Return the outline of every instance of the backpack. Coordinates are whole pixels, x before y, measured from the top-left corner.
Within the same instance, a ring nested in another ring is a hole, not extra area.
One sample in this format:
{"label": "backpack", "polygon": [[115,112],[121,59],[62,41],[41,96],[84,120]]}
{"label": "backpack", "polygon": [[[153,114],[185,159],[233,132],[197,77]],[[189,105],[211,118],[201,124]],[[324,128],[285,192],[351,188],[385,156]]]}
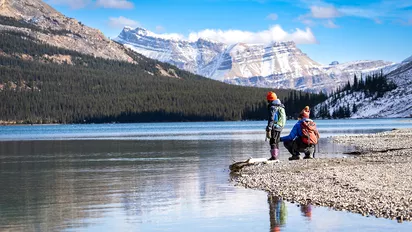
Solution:
{"label": "backpack", "polygon": [[301,139],[304,144],[310,145],[314,145],[318,143],[319,134],[316,127],[316,123],[313,121],[311,120],[301,121],[301,128],[302,134]]}
{"label": "backpack", "polygon": [[278,125],[281,128],[283,128],[285,124],[286,120],[286,116],[284,108],[281,106],[278,106],[274,107],[275,112],[274,113],[274,117],[272,118],[274,122],[274,125]]}

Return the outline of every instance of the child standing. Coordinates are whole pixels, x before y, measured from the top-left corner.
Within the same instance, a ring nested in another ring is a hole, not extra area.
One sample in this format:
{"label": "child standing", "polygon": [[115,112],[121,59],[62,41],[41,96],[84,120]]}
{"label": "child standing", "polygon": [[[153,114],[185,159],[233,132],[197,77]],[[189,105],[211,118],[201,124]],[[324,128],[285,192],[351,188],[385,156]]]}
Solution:
{"label": "child standing", "polygon": [[277,100],[277,95],[273,92],[268,92],[267,96],[268,108],[268,123],[266,129],[266,136],[270,141],[270,152],[271,156],[268,160],[277,160],[279,155],[279,149],[280,135],[283,128],[286,122],[286,118],[285,107],[278,98]]}

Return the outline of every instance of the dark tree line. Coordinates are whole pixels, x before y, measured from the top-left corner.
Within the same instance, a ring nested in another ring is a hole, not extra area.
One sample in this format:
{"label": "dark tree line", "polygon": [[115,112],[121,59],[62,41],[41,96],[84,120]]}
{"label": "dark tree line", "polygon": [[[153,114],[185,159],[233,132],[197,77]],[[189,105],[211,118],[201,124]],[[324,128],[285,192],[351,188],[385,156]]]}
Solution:
{"label": "dark tree line", "polygon": [[[270,89],[235,86],[212,80],[178,69],[174,66],[146,58],[130,50],[126,50],[136,63],[126,62],[96,58],[76,52],[51,46],[43,43],[22,33],[2,31],[0,35],[0,50],[7,54],[0,55],[0,120],[22,123],[96,123],[119,122],[190,121],[235,120],[258,120],[267,118],[265,95]],[[293,115],[307,105],[313,106],[324,100],[326,96],[300,92],[292,90],[274,89],[280,99],[285,102],[287,115]],[[44,57],[45,54],[50,55],[62,54],[71,56],[72,64],[58,64],[51,62]],[[169,72],[173,69],[179,78],[162,76],[158,69],[159,65]],[[29,55],[32,59],[22,59],[21,54]]]}
{"label": "dark tree line", "polygon": [[[47,34],[61,35],[72,34],[81,37],[81,35],[72,32],[68,30],[63,29],[59,30],[56,30],[48,28],[43,28],[35,25],[34,22],[31,22],[32,20],[27,21],[22,19],[21,20],[17,20],[14,18],[0,15],[0,24],[3,25],[11,26],[21,28],[27,28],[32,30],[35,31]],[[80,21],[79,24],[81,25]]]}
{"label": "dark tree line", "polygon": [[387,92],[397,88],[396,84],[388,80],[385,75],[381,72],[377,73],[358,78],[356,74],[354,76],[353,83],[348,82],[343,88],[339,88],[335,91],[329,96],[330,100],[329,104],[325,103],[321,105],[317,116],[323,118],[347,118],[358,111],[358,107],[356,104],[348,105],[350,104],[341,105],[335,110],[331,114],[330,110],[330,105],[334,105],[339,99],[343,98],[347,95],[356,92],[364,94],[364,98],[370,98],[377,99],[383,96]]}
{"label": "dark tree line", "polygon": [[343,91],[347,91],[352,92],[359,91],[364,93],[368,97],[374,96],[375,98],[379,98],[383,96],[384,94],[385,93],[394,89],[397,87],[396,84],[391,81],[388,81],[385,75],[383,75],[382,70],[380,73],[376,73],[371,75],[368,75],[364,78],[359,78],[359,80],[355,74],[352,86],[349,82],[348,82],[343,89]]}

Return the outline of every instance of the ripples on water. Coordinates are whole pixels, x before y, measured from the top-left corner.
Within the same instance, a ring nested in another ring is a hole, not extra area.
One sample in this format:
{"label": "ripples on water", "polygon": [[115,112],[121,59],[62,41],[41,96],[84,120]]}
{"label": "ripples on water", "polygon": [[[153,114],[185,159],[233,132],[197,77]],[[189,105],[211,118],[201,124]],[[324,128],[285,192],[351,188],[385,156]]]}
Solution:
{"label": "ripples on water", "polygon": [[[299,206],[276,199],[269,199],[265,192],[234,187],[229,181],[228,166],[235,160],[241,160],[251,157],[267,157],[269,144],[264,141],[265,121],[254,122],[174,123],[138,124],[72,125],[22,126],[0,127],[0,193],[0,231],[11,231],[213,231],[267,231],[279,228],[283,231],[359,231],[370,230],[409,231],[410,223],[399,224],[389,220],[363,217],[359,215],[335,211],[319,207]],[[332,120],[328,121],[317,121],[323,138],[319,146],[318,157],[342,156],[343,152],[353,148],[333,144],[325,137],[337,133],[368,133],[400,127],[410,127],[412,122],[403,120]],[[294,123],[290,122],[285,130],[285,135]],[[282,150],[282,159],[287,159],[286,151]]]}

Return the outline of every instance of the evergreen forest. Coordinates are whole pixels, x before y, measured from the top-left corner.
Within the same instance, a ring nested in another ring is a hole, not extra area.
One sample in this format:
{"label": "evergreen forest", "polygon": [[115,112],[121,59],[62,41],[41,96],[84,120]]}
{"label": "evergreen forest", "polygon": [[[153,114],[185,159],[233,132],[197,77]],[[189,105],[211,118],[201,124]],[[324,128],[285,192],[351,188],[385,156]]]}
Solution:
{"label": "evergreen forest", "polygon": [[[262,120],[267,118],[266,93],[274,90],[286,107],[287,116],[295,117],[305,105],[313,106],[325,100],[325,94],[313,94],[292,90],[255,88],[230,85],[186,72],[168,64],[149,59],[130,50],[125,50],[136,62],[127,62],[103,59],[48,45],[25,33],[14,31],[0,31],[0,120],[4,123],[88,123],[192,121],[249,120]],[[50,58],[57,55],[71,56],[71,62],[56,63]],[[8,24],[14,24],[9,18]]]}
{"label": "evergreen forest", "polygon": [[[317,113],[317,116],[321,118],[347,118],[358,111],[358,105],[354,102],[352,105],[348,104],[342,104],[337,107],[331,114],[330,110],[330,106],[336,104],[338,100],[343,98],[348,95],[355,93],[360,93],[363,97],[363,99],[370,98],[373,100],[383,97],[385,93],[397,88],[396,84],[389,80],[387,78],[382,72],[367,75],[363,77],[358,78],[355,73],[352,83],[348,81],[346,85],[342,88],[339,88],[335,91],[330,94],[329,99],[330,101],[323,103]],[[361,100],[357,98],[355,102],[360,101]]]}

